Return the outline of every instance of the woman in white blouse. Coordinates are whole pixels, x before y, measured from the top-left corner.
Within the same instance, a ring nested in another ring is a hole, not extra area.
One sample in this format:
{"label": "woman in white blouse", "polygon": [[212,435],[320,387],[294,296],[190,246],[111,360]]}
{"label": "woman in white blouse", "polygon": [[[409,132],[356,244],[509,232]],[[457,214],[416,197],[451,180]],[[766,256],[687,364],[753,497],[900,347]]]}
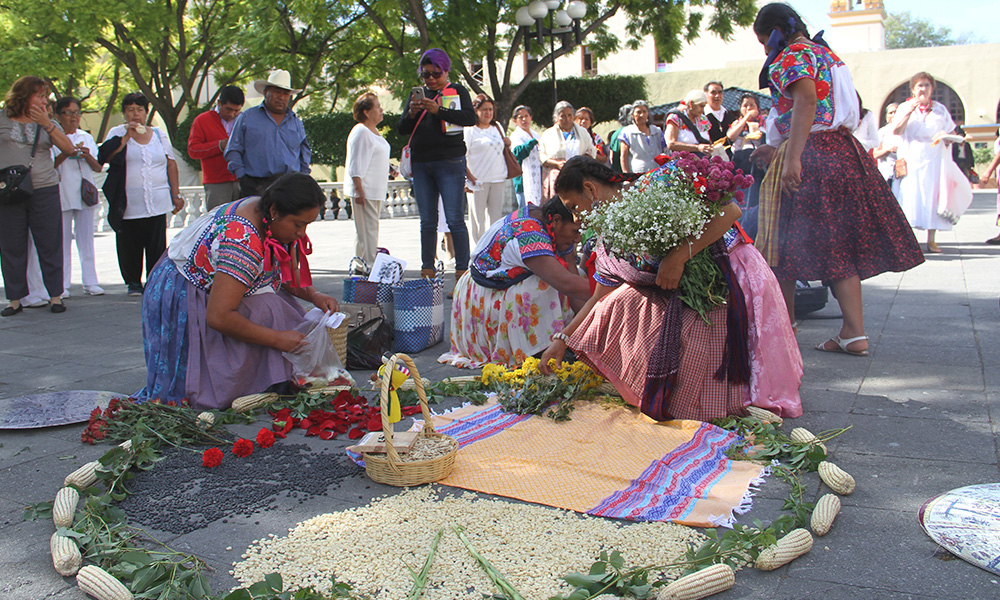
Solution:
{"label": "woman in white blouse", "polygon": [[539,149],[540,135],[531,129],[533,116],[530,108],[524,104],[514,108],[513,117],[516,126],[510,136],[512,143],[512,153],[520,161],[522,169],[522,175],[514,179],[514,186],[519,208],[524,208],[529,204],[536,206],[541,206],[542,191],[542,168]]}
{"label": "woman in white blouse", "polygon": [[540,154],[543,168],[543,182],[542,199],[543,203],[555,196],[554,183],[563,165],[574,156],[585,155],[596,159],[596,149],[587,130],[574,122],[575,109],[568,101],[560,101],[554,106],[553,117],[554,125],[542,134]]}
{"label": "woman in white blouse", "polygon": [[347,177],[344,183],[344,194],[351,199],[356,231],[356,255],[361,257],[369,267],[373,264],[377,252],[381,206],[386,196],[389,168],[390,145],[380,134],[377,127],[383,118],[383,110],[376,95],[371,92],[365,92],[358,97],[353,106],[353,115],[357,123],[351,131],[347,140],[346,161],[345,165]]}
{"label": "woman in white blouse", "polygon": [[180,194],[178,172],[174,151],[166,135],[158,128],[146,125],[149,102],[141,93],[130,93],[122,100],[122,109],[126,122],[110,130],[98,153],[98,162],[110,164],[103,189],[109,201],[109,223],[115,231],[119,265],[129,296],[141,296],[143,292],[142,271],[144,257],[147,277],[166,248],[167,212],[177,213],[184,207],[184,201]]}
{"label": "woman in white blouse", "polygon": [[621,145],[621,168],[624,173],[645,173],[658,168],[655,157],[665,152],[667,146],[664,136],[664,132],[657,126],[649,122],[649,115],[648,104],[644,101],[638,100],[633,103],[632,115],[633,123],[623,129],[619,137]]}
{"label": "woman in white blouse", "polygon": [[81,110],[79,101],[71,97],[62,97],[56,103],[54,111],[58,121],[75,148],[74,152],[68,154],[53,147],[52,152],[55,167],[60,175],[60,196],[62,213],[64,292],[68,294],[71,282],[72,242],[75,238],[81,269],[81,276],[84,292],[89,295],[101,295],[105,292],[99,285],[96,271],[94,241],[96,204],[88,205],[82,199],[81,185],[84,180],[94,186],[93,173],[101,171],[101,166],[97,160],[97,149],[95,139],[87,132],[79,129]]}
{"label": "woman in white blouse", "polygon": [[470,244],[475,245],[493,222],[503,217],[503,193],[507,172],[503,151],[511,143],[494,120],[494,101],[485,94],[480,94],[471,102],[479,120],[475,126],[464,128],[464,138],[467,150],[467,175],[466,188],[471,194],[469,205],[470,227]]}
{"label": "woman in white blouse", "polygon": [[871,152],[879,145],[879,133],[877,121],[877,115],[864,107],[860,94],[857,95],[860,114],[860,119],[857,126],[853,132],[854,136],[859,142],[865,150]]}

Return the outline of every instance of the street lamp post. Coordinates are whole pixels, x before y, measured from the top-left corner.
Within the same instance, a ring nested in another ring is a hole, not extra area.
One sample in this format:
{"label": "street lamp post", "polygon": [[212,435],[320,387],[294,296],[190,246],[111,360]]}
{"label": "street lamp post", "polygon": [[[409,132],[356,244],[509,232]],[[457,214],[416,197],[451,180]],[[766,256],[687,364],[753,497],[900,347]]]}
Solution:
{"label": "street lamp post", "polygon": [[[581,0],[568,1],[564,9],[559,9],[561,0],[535,0],[528,5],[519,9],[515,15],[516,23],[525,31],[525,50],[529,53],[532,40],[530,29],[532,25],[536,25],[535,43],[540,47],[544,47],[545,37],[549,37],[550,54],[552,58],[551,66],[554,104],[558,102],[555,57],[555,38],[559,37],[563,49],[570,44],[570,34],[572,33],[575,44],[580,44],[582,40],[580,25],[580,21],[587,13],[587,4]],[[548,28],[543,24],[547,15],[549,19]]]}

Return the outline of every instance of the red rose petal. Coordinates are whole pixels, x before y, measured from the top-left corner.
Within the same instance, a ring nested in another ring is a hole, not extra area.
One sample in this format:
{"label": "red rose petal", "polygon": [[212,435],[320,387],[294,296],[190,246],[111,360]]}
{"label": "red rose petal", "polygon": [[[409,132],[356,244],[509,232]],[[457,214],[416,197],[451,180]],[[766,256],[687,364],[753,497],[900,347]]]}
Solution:
{"label": "red rose petal", "polygon": [[367,427],[370,431],[376,431],[381,429],[382,425],[381,416],[372,417],[368,420]]}
{"label": "red rose petal", "polygon": [[302,419],[299,424],[299,427],[305,429],[310,429],[313,425],[313,424],[312,420],[308,419]]}
{"label": "red rose petal", "polygon": [[401,410],[402,415],[407,416],[411,416],[417,414],[421,412],[421,406],[410,406],[408,407],[403,407]]}
{"label": "red rose petal", "polygon": [[319,435],[320,431],[321,431],[319,427],[320,426],[312,426],[307,429],[306,436],[315,436]]}
{"label": "red rose petal", "polygon": [[349,439],[353,440],[361,437],[366,433],[360,428],[356,428],[349,430],[348,435]]}
{"label": "red rose petal", "polygon": [[337,433],[333,431],[321,431],[319,435],[320,439],[325,440],[323,441],[328,441],[335,438]]}

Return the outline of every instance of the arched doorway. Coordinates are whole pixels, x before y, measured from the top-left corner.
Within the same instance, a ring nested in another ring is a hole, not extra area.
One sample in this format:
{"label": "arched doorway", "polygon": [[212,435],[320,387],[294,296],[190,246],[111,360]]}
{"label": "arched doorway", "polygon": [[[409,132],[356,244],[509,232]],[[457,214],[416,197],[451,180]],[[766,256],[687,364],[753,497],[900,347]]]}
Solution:
{"label": "arched doorway", "polygon": [[[960,96],[949,86],[938,79],[935,83],[932,100],[939,102],[949,109],[953,121],[965,123],[965,108]],[[885,125],[884,120],[885,107],[891,103],[901,103],[912,96],[909,81],[905,81],[890,93],[882,105],[879,119],[881,125]]]}

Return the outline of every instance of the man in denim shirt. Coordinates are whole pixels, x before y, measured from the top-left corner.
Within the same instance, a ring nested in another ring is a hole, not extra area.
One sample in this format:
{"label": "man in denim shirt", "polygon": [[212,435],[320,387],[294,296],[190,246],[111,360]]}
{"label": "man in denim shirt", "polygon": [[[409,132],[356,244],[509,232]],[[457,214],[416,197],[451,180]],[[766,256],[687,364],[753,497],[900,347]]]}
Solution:
{"label": "man in denim shirt", "polygon": [[292,94],[302,92],[291,87],[290,74],[282,69],[271,72],[267,80],[259,80],[254,83],[255,89],[264,96],[264,101],[259,105],[243,112],[237,117],[225,154],[229,169],[240,181],[240,197],[259,195],[276,179],[287,172],[297,171],[309,174],[311,153],[302,122],[289,107]]}

